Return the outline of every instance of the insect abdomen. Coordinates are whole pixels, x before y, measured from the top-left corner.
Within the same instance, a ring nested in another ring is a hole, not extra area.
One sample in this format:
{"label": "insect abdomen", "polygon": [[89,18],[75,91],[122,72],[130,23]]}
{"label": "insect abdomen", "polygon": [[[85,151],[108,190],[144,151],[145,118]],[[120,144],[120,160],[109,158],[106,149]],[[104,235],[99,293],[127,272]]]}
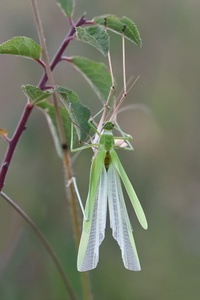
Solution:
{"label": "insect abdomen", "polygon": [[104,163],[106,170],[107,171],[109,167],[111,160],[110,151],[106,151],[106,155],[104,161]]}

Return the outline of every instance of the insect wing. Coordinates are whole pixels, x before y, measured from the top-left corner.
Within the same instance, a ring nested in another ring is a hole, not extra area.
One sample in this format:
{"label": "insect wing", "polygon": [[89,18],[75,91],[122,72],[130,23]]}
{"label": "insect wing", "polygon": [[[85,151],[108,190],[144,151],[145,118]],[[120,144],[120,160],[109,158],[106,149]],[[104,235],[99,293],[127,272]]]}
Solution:
{"label": "insect wing", "polygon": [[105,167],[103,165],[96,191],[95,199],[87,199],[87,201],[94,202],[93,208],[92,208],[89,220],[83,220],[83,229],[80,242],[78,256],[78,260],[77,265],[78,271],[87,271],[95,268],[99,260],[99,247],[103,240],[105,236],[106,219],[107,203],[107,173]]}
{"label": "insect wing", "polygon": [[111,158],[114,165],[116,169],[122,180],[126,190],[134,209],[138,219],[141,225],[144,229],[147,229],[148,227],[147,221],[142,207],[136,194],[128,177],[123,167],[115,150],[113,148],[110,152]]}
{"label": "insect wing", "polygon": [[120,247],[123,261],[125,268],[131,270],[138,271],[141,269],[136,247],[135,242],[133,237],[132,228],[130,222],[125,204],[122,190],[121,185],[121,181],[118,173],[113,164],[111,163],[108,170],[108,198],[110,221],[110,225],[112,229],[112,233],[114,238],[118,243]]}

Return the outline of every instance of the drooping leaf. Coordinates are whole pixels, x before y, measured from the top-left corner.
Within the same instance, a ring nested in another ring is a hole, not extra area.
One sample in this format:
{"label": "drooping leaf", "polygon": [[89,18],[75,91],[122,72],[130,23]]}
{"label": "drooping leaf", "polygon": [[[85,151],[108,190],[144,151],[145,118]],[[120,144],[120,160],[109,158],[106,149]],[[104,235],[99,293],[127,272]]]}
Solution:
{"label": "drooping leaf", "polygon": [[0,54],[8,54],[26,57],[26,58],[39,59],[41,54],[41,49],[39,45],[33,40],[30,38],[22,36],[17,36],[5,42],[0,45]]}
{"label": "drooping leaf", "polygon": [[69,18],[72,17],[74,10],[74,5],[75,3],[74,2],[76,1],[72,0],[58,0],[58,4],[62,11],[63,11],[64,15],[65,15]]}
{"label": "drooping leaf", "polygon": [[136,42],[134,43],[140,47],[142,46],[142,41],[137,27],[133,21],[128,18],[124,16],[120,19],[120,21],[127,26],[126,27],[126,28],[124,32],[125,36],[130,40],[134,42]]}
{"label": "drooping leaf", "polygon": [[140,47],[141,47],[142,42],[141,41],[140,35],[138,30],[137,27],[133,21],[126,17],[118,18],[117,16],[113,15],[105,15],[97,17],[96,17],[93,19],[94,23],[104,26],[105,26],[109,29],[121,35],[125,24],[126,26],[124,33],[125,37]]}
{"label": "drooping leaf", "polygon": [[75,36],[77,39],[87,43],[94,47],[98,50],[105,56],[107,56],[109,50],[110,44],[110,39],[108,34],[105,30],[105,29],[100,26],[91,26],[87,27],[77,27],[76,30],[76,34]]}
{"label": "drooping leaf", "polygon": [[[62,157],[62,147],[60,141],[55,111],[54,106],[46,101],[42,101],[37,103],[37,107],[41,109],[45,115],[49,126],[50,131],[52,135],[56,150],[59,156]],[[71,123],[68,112],[64,107],[60,107],[59,110],[61,116],[62,122],[64,129],[65,137],[67,142],[67,146],[70,147],[71,137]]]}
{"label": "drooping leaf", "polygon": [[83,57],[72,57],[70,60],[81,74],[84,76],[100,99],[105,102],[108,96],[111,85],[111,77],[109,72],[106,66],[102,63],[98,63],[96,62]]}
{"label": "drooping leaf", "polygon": [[88,136],[90,129],[90,125],[89,127],[88,121],[90,117],[90,110],[80,102],[80,101],[77,94],[73,91],[64,87],[56,86],[56,90],[61,97],[62,102],[67,110],[71,120],[72,120],[73,124],[75,127],[79,142],[80,141],[84,141]]}
{"label": "drooping leaf", "polygon": [[53,93],[53,89],[44,91],[37,87],[33,85],[28,84],[26,85],[22,85],[22,90],[29,99],[31,103],[35,104],[47,98]]}

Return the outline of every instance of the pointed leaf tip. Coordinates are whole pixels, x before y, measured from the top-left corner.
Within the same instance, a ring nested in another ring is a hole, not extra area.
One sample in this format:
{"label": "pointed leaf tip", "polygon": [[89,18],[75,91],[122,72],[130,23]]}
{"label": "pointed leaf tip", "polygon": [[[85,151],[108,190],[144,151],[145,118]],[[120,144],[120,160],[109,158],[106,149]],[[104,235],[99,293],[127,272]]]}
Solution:
{"label": "pointed leaf tip", "polygon": [[58,0],[57,3],[58,5],[61,9],[65,16],[69,18],[72,17],[74,10],[75,1],[73,0]]}
{"label": "pointed leaf tip", "polygon": [[122,34],[124,26],[125,24],[126,26],[126,28],[124,32],[124,36],[128,39],[133,42],[140,47],[141,47],[142,42],[141,41],[140,35],[138,30],[137,27],[133,21],[126,17],[124,17],[120,18],[114,15],[102,15],[104,16],[100,16],[96,17],[93,19],[94,23],[104,26],[109,29],[115,32],[115,33]]}
{"label": "pointed leaf tip", "polygon": [[137,45],[140,47],[142,46],[142,41],[137,27],[133,21],[126,17],[122,17],[120,20],[122,23],[126,25],[126,28],[124,33],[127,38],[132,41]]}
{"label": "pointed leaf tip", "polygon": [[83,27],[77,27],[76,30],[76,34],[75,36],[77,39],[87,43],[94,47],[98,50],[105,56],[107,56],[109,50],[110,44],[110,39],[108,34],[105,30],[105,29],[100,26],[88,26],[88,27],[81,28]]}
{"label": "pointed leaf tip", "polygon": [[8,54],[13,55],[22,56],[27,58],[38,59],[40,58],[41,50],[40,46],[33,40],[30,38],[23,36],[17,36],[5,42],[0,45],[0,54]]}
{"label": "pointed leaf tip", "polygon": [[44,91],[37,87],[33,85],[28,84],[26,85],[22,85],[22,90],[29,99],[29,101],[33,104],[35,104],[47,98],[53,93],[53,89]]}

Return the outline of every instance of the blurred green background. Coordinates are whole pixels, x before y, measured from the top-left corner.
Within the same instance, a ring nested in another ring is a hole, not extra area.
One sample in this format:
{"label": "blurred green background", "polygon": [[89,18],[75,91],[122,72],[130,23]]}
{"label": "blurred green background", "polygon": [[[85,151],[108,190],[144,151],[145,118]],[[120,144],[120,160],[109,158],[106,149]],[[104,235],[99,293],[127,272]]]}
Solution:
{"label": "blurred green background", "polygon": [[[106,238],[100,249],[100,261],[97,268],[90,272],[91,285],[95,300],[105,299],[126,300],[132,299],[143,300],[170,300],[200,299],[200,204],[199,200],[200,186],[200,143],[199,139],[200,117],[199,85],[200,65],[199,16],[200,2],[193,0],[145,1],[137,0],[111,1],[76,0],[75,19],[85,12],[88,19],[106,13],[110,13],[131,18],[137,24],[144,44],[141,49],[126,41],[127,67],[127,77],[140,75],[140,79],[130,92],[126,100],[128,104],[140,104],[138,109],[127,110],[119,115],[119,121],[123,130],[133,136],[134,153],[121,152],[119,155],[145,210],[150,227],[147,232],[140,228],[128,199],[126,199],[143,271],[138,273],[127,271],[123,266],[118,245],[112,238],[109,226],[107,226]],[[71,280],[79,299],[81,299],[80,279],[76,267],[77,250],[73,241],[68,205],[65,196],[62,164],[56,154],[46,121],[40,111],[34,110],[28,122],[27,127],[18,145],[8,174],[4,191],[18,203],[38,225],[55,250]],[[38,300],[42,299],[55,300],[68,299],[64,286],[50,258],[29,227],[13,209],[1,197],[0,204],[0,300]],[[41,68],[30,60],[6,56],[0,56],[1,79],[0,84],[0,126],[12,134],[21,115],[25,104],[25,98],[20,88],[23,83],[37,84],[41,75]],[[16,35],[25,35],[37,40],[30,2],[26,0],[7,0],[0,3],[0,43]],[[50,56],[51,58],[68,30],[67,22],[53,0],[38,1]],[[75,90],[86,105],[90,106],[94,114],[99,109],[100,105],[96,96],[81,76],[66,63],[59,65],[55,71],[56,82]],[[82,197],[86,199],[88,184],[88,177],[92,153],[90,149],[82,153],[74,165],[74,171]],[[121,48],[121,37],[112,34],[111,51],[115,76],[118,80],[118,89],[122,89]],[[72,42],[67,50],[67,55],[84,55],[89,58],[107,62],[96,50],[83,43]],[[0,139],[0,158],[2,161],[6,148],[6,142]]]}

